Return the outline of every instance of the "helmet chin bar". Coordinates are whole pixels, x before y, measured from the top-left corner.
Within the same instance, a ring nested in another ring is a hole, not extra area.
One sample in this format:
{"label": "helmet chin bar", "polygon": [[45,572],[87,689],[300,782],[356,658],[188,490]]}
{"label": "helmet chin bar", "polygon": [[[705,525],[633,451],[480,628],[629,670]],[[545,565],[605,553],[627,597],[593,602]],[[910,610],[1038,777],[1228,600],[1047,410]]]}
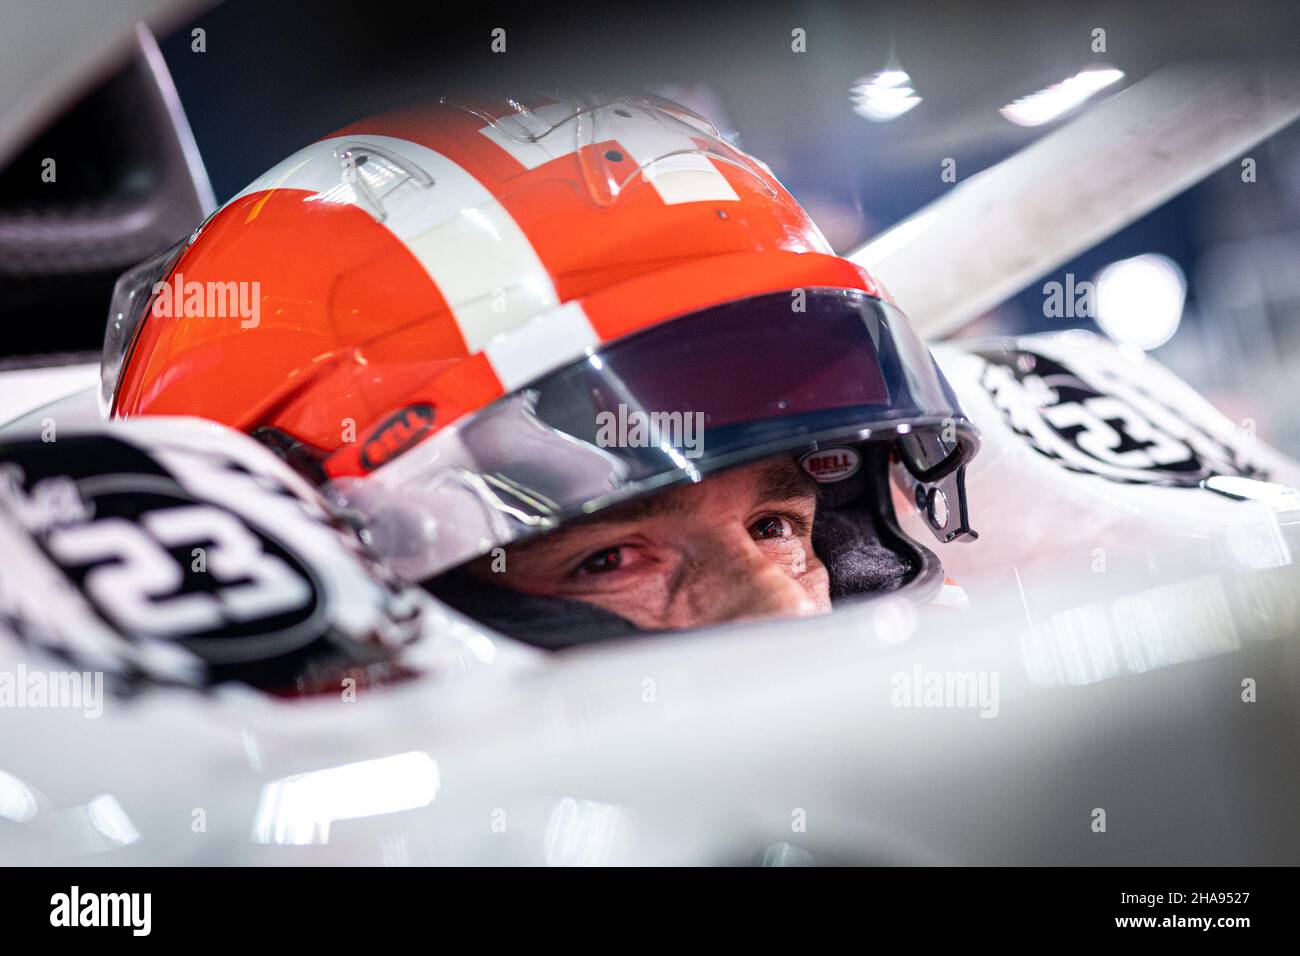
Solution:
{"label": "helmet chin bar", "polygon": [[957,541],[972,542],[978,538],[978,533],[971,528],[965,482],[966,465],[962,465],[942,477],[929,481],[919,479],[900,461],[894,461],[894,479],[911,498],[923,520],[933,535],[942,543]]}

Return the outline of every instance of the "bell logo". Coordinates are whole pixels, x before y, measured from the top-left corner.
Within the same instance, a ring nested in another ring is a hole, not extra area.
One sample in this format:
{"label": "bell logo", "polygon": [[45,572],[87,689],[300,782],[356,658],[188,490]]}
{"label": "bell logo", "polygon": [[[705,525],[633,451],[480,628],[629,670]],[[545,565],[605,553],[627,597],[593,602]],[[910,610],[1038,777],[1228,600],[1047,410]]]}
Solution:
{"label": "bell logo", "polygon": [[368,470],[374,470],[418,443],[432,428],[435,415],[433,406],[426,404],[415,404],[397,411],[381,422],[371,433],[363,445],[360,457],[362,465]]}
{"label": "bell logo", "polygon": [[800,465],[809,476],[819,483],[825,483],[843,480],[855,474],[860,466],[861,460],[859,453],[851,448],[841,447],[813,451],[806,454],[800,459]]}

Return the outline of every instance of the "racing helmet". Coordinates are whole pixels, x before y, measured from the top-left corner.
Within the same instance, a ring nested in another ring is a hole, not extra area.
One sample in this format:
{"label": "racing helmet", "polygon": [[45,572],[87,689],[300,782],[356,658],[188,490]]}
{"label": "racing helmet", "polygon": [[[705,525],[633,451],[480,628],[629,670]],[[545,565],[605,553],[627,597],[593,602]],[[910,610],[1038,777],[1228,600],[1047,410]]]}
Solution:
{"label": "racing helmet", "polygon": [[765,165],[728,142],[706,118],[648,93],[452,97],[359,121],[293,154],[222,206],[190,237],[121,277],[110,309],[99,398],[108,416],[201,415],[251,433],[335,496],[397,570],[468,613],[536,644],[563,644],[620,627],[590,608],[502,602],[500,589],[474,587],[457,571],[474,558],[634,498],[780,453],[795,457],[820,490],[814,545],[828,569],[836,602],[897,590],[925,599],[943,587],[943,571],[931,551],[899,532],[888,486],[919,510],[940,542],[971,536],[963,473],[979,439],[929,352],[884,290],[862,267],[835,254],[808,215]]}

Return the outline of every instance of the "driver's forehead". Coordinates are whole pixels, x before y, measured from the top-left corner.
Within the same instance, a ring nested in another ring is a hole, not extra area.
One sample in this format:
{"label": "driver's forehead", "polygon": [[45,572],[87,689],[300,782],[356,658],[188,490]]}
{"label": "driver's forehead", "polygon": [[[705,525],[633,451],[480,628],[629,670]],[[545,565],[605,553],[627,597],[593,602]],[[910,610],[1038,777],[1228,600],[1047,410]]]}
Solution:
{"label": "driver's forehead", "polygon": [[735,468],[708,477],[698,483],[680,485],[611,508],[519,546],[530,551],[546,549],[560,544],[570,538],[616,525],[622,526],[679,515],[696,522],[710,515],[722,515],[730,506],[743,508],[762,502],[774,503],[816,499],[816,485],[790,456],[778,456]]}
{"label": "driver's forehead", "polygon": [[634,521],[640,519],[670,514],[731,500],[741,504],[750,501],[782,501],[815,497],[815,485],[790,456],[779,456],[735,468],[708,477],[698,483],[680,485],[610,509],[581,523],[583,525]]}

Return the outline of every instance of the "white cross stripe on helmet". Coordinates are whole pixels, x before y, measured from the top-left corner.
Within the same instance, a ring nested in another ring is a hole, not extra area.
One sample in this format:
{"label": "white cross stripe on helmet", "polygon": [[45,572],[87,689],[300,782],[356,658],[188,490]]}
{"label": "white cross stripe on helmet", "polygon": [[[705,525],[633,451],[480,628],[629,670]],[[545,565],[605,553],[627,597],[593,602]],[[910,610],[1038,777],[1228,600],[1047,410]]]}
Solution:
{"label": "white cross stripe on helmet", "polygon": [[622,101],[575,116],[571,103],[552,103],[532,110],[527,121],[518,115],[507,116],[479,131],[530,170],[595,142],[614,141],[639,167],[651,162],[642,172],[666,205],[700,201],[740,201],[732,186],[709,158],[699,153],[700,147],[689,126],[629,102]]}
{"label": "white cross stripe on helmet", "polygon": [[[354,152],[371,145],[432,178],[432,184],[423,187],[413,178],[394,178],[389,192],[380,196],[381,211],[376,220],[403,242],[437,286],[454,317],[470,353],[482,350],[494,337],[560,304],[552,279],[527,236],[500,202],[462,167],[440,153],[404,139],[379,135],[327,138],[302,149],[258,178],[235,198],[276,189],[312,190],[315,201],[354,204],[375,216],[376,212],[345,178],[340,152],[347,146]],[[402,201],[385,201],[390,194]]]}
{"label": "white cross stripe on helmet", "polygon": [[505,391],[510,392],[559,367],[600,345],[600,338],[579,303],[572,300],[552,312],[539,316],[490,342],[484,350]]}

